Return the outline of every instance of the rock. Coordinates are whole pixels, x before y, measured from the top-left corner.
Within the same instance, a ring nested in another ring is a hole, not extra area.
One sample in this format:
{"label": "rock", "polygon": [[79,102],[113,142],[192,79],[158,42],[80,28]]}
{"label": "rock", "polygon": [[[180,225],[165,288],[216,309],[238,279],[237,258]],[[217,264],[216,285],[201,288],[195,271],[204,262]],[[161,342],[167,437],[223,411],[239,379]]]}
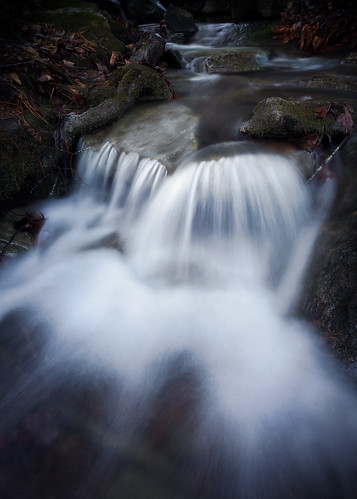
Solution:
{"label": "rock", "polygon": [[97,48],[97,56],[103,55],[103,51],[108,52],[114,51],[119,52],[123,50],[126,43],[130,43],[130,39],[127,31],[123,24],[117,22],[108,14],[104,12],[99,12],[89,8],[59,8],[57,9],[34,13],[29,16],[29,21],[49,23],[68,32],[82,32],[85,37],[89,40],[101,41]]}
{"label": "rock", "polygon": [[[174,166],[185,155],[196,150],[197,146],[196,134],[198,122],[198,117],[187,107],[177,102],[172,102],[152,105],[148,104],[137,106],[124,115],[109,131],[101,132],[85,139],[88,144],[92,146],[108,141],[115,145],[117,149],[126,152],[136,152],[141,156],[157,160],[169,167]],[[171,144],[169,154],[167,144]]]}
{"label": "rock", "polygon": [[261,17],[270,18],[277,17],[286,5],[287,1],[285,0],[231,0],[231,14],[234,22],[249,21],[255,20]]}
{"label": "rock", "polygon": [[21,209],[17,209],[8,212],[0,221],[0,253],[1,255],[0,262],[3,257],[9,257],[11,258],[28,251],[33,247],[34,239],[32,235],[29,232],[19,231],[13,225],[25,216],[25,210]]}
{"label": "rock", "polygon": [[203,60],[203,70],[211,74],[224,74],[245,72],[258,71],[261,69],[257,61],[257,56],[265,53],[261,50],[249,49],[243,49],[245,50],[236,51],[229,53],[209,56]]}
{"label": "rock", "polygon": [[123,4],[123,8],[128,18],[138,24],[143,24],[161,21],[165,16],[166,8],[157,0],[125,0],[124,2],[120,2]]}
{"label": "rock", "polygon": [[167,10],[165,17],[165,21],[169,30],[175,33],[183,33],[191,35],[197,32],[198,28],[194,21],[192,14],[186,10],[175,6],[170,6]]}
{"label": "rock", "polygon": [[64,127],[64,136],[70,149],[74,148],[80,136],[91,133],[112,123],[122,115],[126,110],[134,105],[134,103],[140,100],[162,100],[169,99],[171,95],[168,85],[164,79],[154,70],[141,64],[132,63],[111,74],[111,82],[117,84],[117,92],[115,97],[108,99],[96,106],[79,115],[75,114],[70,115],[67,120]]}
{"label": "rock", "polygon": [[147,65],[151,67],[155,67],[160,59],[165,53],[165,40],[158,34],[150,34],[145,37],[141,46],[130,59],[130,62],[139,62]]}
{"label": "rock", "polygon": [[290,84],[291,84],[306,88],[325,88],[329,89],[338,90],[357,91],[357,77],[348,75],[343,75],[323,74],[291,81]]}
{"label": "rock", "polygon": [[351,52],[350,54],[341,61],[341,64],[357,64],[357,52]]}
{"label": "rock", "polygon": [[355,171],[355,167],[357,159],[357,140],[355,136],[350,138],[340,152],[343,170],[336,197],[328,217],[315,244],[312,260],[307,271],[298,309],[300,315],[314,324],[321,333],[333,351],[343,362],[348,370],[357,378],[357,338],[356,334],[357,320],[357,210],[355,193],[357,189],[357,177]]}
{"label": "rock", "polygon": [[179,7],[188,11],[194,15],[199,16],[203,12],[206,2],[206,0],[163,0],[162,2],[164,6],[168,8],[168,7],[173,6]]}
{"label": "rock", "polygon": [[240,132],[246,135],[258,138],[281,138],[286,137],[295,138],[310,133],[315,133],[320,140],[324,136],[330,138],[335,135],[345,134],[338,124],[333,113],[328,112],[324,118],[317,118],[314,113],[315,109],[327,104],[326,102],[300,101],[288,101],[279,97],[271,97],[262,101],[255,107],[251,119],[243,123],[240,128]]}

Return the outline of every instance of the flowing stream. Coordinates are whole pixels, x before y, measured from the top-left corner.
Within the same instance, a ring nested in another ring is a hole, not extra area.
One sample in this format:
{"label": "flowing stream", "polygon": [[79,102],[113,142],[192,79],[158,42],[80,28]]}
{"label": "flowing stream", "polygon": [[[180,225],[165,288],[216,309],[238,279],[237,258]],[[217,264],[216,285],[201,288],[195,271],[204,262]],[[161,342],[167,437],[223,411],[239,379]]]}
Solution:
{"label": "flowing stream", "polygon": [[[257,76],[198,74],[195,61],[208,51],[217,51],[226,28],[207,26],[190,46],[177,46],[187,63],[186,68],[171,75],[181,99],[166,104],[144,105],[133,111],[134,126],[128,139],[116,129],[82,140],[77,168],[77,180],[70,197],[41,206],[47,220],[36,249],[1,271],[0,316],[4,346],[1,351],[6,367],[0,387],[1,440],[4,451],[1,463],[0,483],[1,497],[42,497],[106,498],[351,498],[356,497],[357,433],[357,399],[315,333],[291,314],[319,227],[329,205],[322,188],[306,187],[294,152],[273,144],[254,145],[239,136],[238,129],[253,101],[277,91],[282,75],[330,67],[335,61],[277,53],[260,56],[264,71]],[[149,109],[159,114],[163,131],[141,117]],[[188,123],[181,124],[183,104],[189,109]],[[292,91],[283,87],[278,95]]]}

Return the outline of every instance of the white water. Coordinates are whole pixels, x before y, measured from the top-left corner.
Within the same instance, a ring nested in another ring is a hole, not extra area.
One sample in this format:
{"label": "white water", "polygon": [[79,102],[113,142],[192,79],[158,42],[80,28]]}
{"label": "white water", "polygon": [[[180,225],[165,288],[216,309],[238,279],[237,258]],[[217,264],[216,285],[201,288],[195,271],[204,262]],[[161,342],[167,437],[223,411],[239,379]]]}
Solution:
{"label": "white water", "polygon": [[[108,142],[97,151],[84,151],[77,166],[79,180],[71,197],[43,206],[47,220],[37,248],[2,272],[0,321],[13,312],[27,320],[30,328],[44,330],[46,342],[32,370],[23,374],[0,404],[0,414],[7,427],[42,400],[40,377],[45,375],[47,390],[64,378],[80,377],[82,370],[115,373],[113,380],[122,388],[122,399],[106,401],[120,439],[138,441],[151,412],[159,411],[159,426],[169,429],[164,440],[171,444],[172,462],[185,498],[351,498],[355,497],[357,441],[357,402],[311,330],[288,314],[300,286],[302,274],[310,254],[319,223],[311,213],[310,196],[293,163],[281,155],[245,152],[228,157],[219,157],[180,165],[171,176],[158,161],[119,152]],[[90,483],[99,471],[93,468],[93,476],[74,486],[74,497],[91,497]],[[104,487],[101,497],[110,497]]]}
{"label": "white water", "polygon": [[[350,498],[349,481],[357,444],[356,401],[340,383],[306,327],[280,314],[278,288],[284,281],[284,269],[289,267],[289,258],[301,237],[308,239],[301,259],[306,260],[312,243],[308,193],[294,167],[284,158],[272,154],[242,155],[186,165],[167,178],[165,168],[153,160],[140,160],[136,154],[120,154],[106,143],[100,152],[84,152],[78,168],[84,183],[69,198],[46,207],[48,220],[37,249],[3,274],[1,318],[14,309],[28,310],[36,323],[49,324],[45,371],[65,362],[69,353],[81,364],[114,368],[127,385],[130,394],[126,408],[115,415],[119,421],[126,421],[133,396],[141,398],[145,406],[152,404],[151,396],[160,388],[155,373],[160,366],[170,365],[169,359],[181,354],[190,356],[183,363],[190,372],[192,362],[202,371],[204,380],[196,405],[200,417],[188,447],[199,456],[201,468],[222,467],[221,456],[229,463],[230,474],[219,487],[219,497],[284,497],[275,475],[281,469],[289,488],[316,489],[316,497],[329,497],[329,475],[331,466],[340,489]],[[124,243],[124,256],[113,249],[97,248],[98,242],[113,234]],[[220,447],[217,455],[207,458],[211,445]],[[227,479],[232,491],[226,495]],[[297,287],[296,277],[288,284]]]}

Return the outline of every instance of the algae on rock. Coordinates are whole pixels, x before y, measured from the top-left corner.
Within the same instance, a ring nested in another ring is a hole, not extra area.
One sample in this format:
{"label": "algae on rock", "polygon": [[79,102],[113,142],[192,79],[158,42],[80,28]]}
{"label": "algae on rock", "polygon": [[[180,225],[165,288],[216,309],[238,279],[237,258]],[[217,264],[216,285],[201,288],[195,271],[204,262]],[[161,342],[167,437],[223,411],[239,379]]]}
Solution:
{"label": "algae on rock", "polygon": [[254,109],[252,117],[241,125],[240,132],[246,135],[258,138],[281,138],[288,137],[295,138],[310,133],[314,133],[320,140],[326,135],[329,139],[334,136],[343,134],[343,130],[339,125],[332,113],[328,113],[323,117],[316,117],[315,110],[327,102],[303,101],[289,101],[279,97],[270,97],[260,102]]}

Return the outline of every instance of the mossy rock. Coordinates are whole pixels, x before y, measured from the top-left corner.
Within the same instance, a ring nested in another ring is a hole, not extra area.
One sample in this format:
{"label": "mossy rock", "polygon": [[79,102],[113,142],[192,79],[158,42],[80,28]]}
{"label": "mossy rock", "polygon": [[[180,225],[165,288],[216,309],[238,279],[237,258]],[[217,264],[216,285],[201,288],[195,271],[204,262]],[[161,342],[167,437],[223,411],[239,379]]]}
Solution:
{"label": "mossy rock", "polygon": [[[317,118],[314,113],[315,109],[327,104],[326,102],[301,101],[288,101],[279,97],[271,97],[262,101],[255,107],[251,119],[243,123],[240,128],[240,132],[246,135],[258,138],[286,138],[284,137],[296,138],[309,133],[315,133],[320,140],[325,136],[329,138],[335,135],[340,135],[344,133],[337,123],[335,117],[332,113],[327,113],[324,118]],[[341,113],[344,109],[341,105]]]}
{"label": "mossy rock", "polygon": [[316,88],[338,90],[357,91],[357,76],[345,75],[321,74],[323,75],[317,75],[307,78],[303,78],[298,80],[294,80],[292,83],[305,88]]}
{"label": "mossy rock", "polygon": [[151,100],[166,100],[170,98],[171,94],[167,83],[159,73],[151,68],[137,63],[132,63],[127,65],[120,70],[120,82],[118,86],[118,91],[121,92],[127,89],[136,100],[142,100],[146,101]]}
{"label": "mossy rock", "polygon": [[112,73],[109,82],[114,86],[118,86],[114,97],[105,100],[98,105],[79,115],[70,115],[64,127],[65,138],[70,149],[73,149],[77,141],[81,135],[88,134],[110,125],[138,101],[159,100],[166,100],[171,97],[171,93],[167,83],[158,72],[149,67],[136,63],[131,63],[119,70]]}
{"label": "mossy rock", "polygon": [[108,85],[101,85],[89,89],[86,95],[86,100],[90,105],[92,107],[96,106],[107,100],[115,97],[117,92],[115,87]]}
{"label": "mossy rock", "polygon": [[203,70],[210,74],[235,73],[257,71],[261,69],[257,61],[257,56],[265,53],[261,50],[247,49],[224,54],[221,54],[207,57],[203,62]]}
{"label": "mossy rock", "polygon": [[[103,51],[110,53],[113,51],[122,52],[129,39],[128,34],[124,26],[112,20],[108,21],[109,14],[104,14],[88,8],[61,8],[61,9],[37,12],[30,15],[29,21],[49,23],[67,32],[71,32],[82,33],[88,40],[97,42],[99,43],[97,51],[99,56],[103,56]],[[123,41],[117,37],[120,33]],[[112,27],[116,34],[113,34]]]}

